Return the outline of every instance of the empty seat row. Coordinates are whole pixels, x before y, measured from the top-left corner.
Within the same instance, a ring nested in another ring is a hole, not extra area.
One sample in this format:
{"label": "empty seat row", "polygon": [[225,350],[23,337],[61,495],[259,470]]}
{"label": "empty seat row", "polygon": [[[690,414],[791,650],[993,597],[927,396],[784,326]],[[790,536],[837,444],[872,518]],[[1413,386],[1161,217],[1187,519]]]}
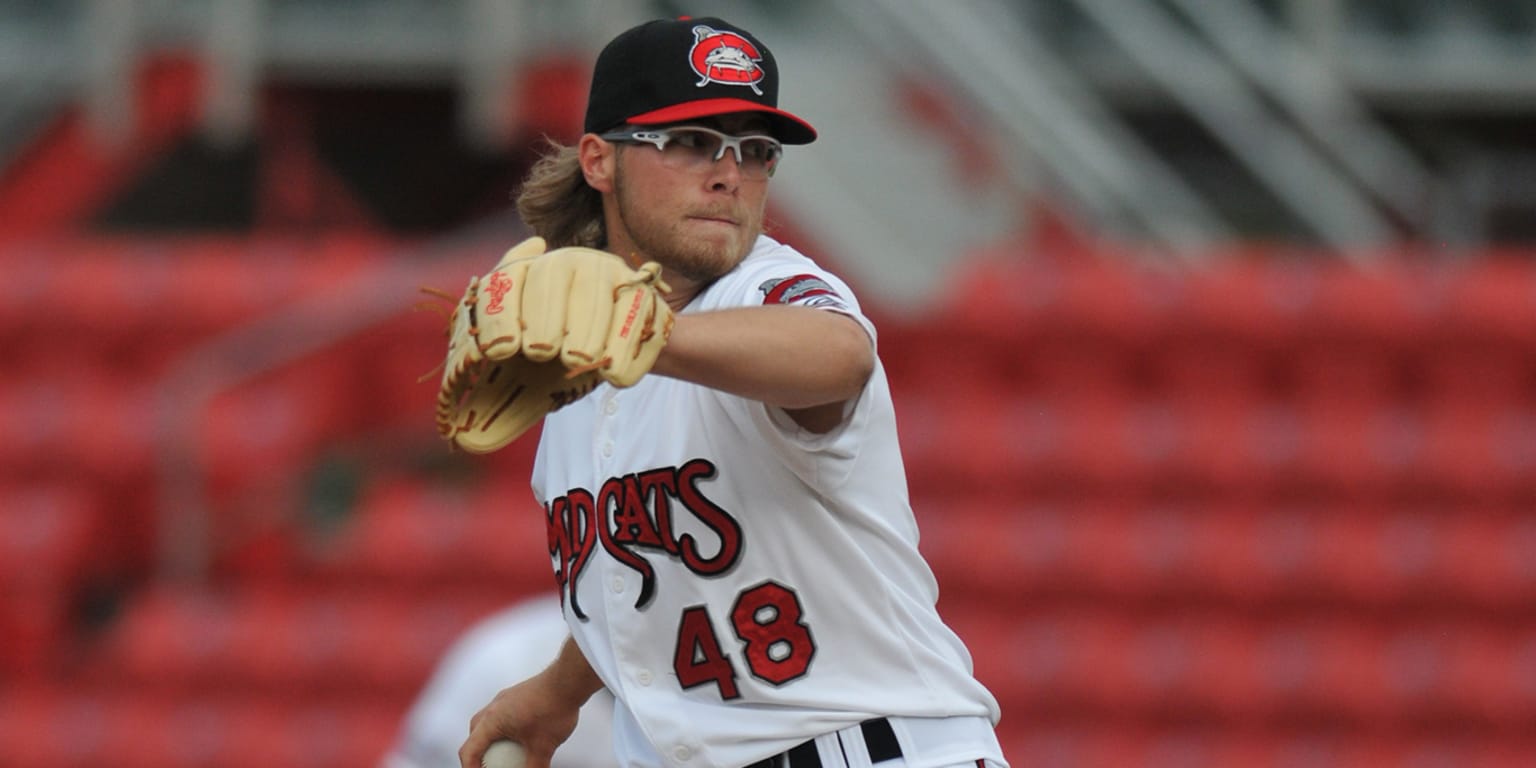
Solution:
{"label": "empty seat row", "polygon": [[84,768],[107,765],[123,768],[267,768],[271,766],[308,766],[315,768],[375,765],[393,741],[405,702],[362,699],[332,703],[265,698],[238,691],[195,697],[160,696],[144,691],[87,691],[48,687],[9,689],[0,693],[0,761],[9,768]]}
{"label": "empty seat row", "polygon": [[1129,602],[1194,599],[1250,610],[1299,605],[1336,606],[1391,610],[1448,608],[1490,615],[1517,616],[1536,600],[1536,572],[1530,554],[1536,546],[1536,517],[1529,510],[1472,506],[1414,509],[1390,501],[1373,504],[1285,502],[1189,501],[1065,495],[1037,497],[1003,494],[919,494],[912,501],[923,533],[920,546],[944,583],[969,592],[1024,600],[1052,596],[1085,596]]}
{"label": "empty seat row", "polygon": [[1536,651],[1536,623],[1365,615],[1338,612],[1269,617],[1229,612],[1086,608],[1070,604],[1038,606],[1025,601],[1004,617],[991,605],[941,601],[940,608],[975,656],[977,675],[1024,720],[1073,711],[1093,712],[1101,718],[1159,717],[1255,726],[1312,720],[1341,722],[1376,729],[1431,723],[1527,733],[1536,699],[1536,684],[1525,674]]}
{"label": "empty seat row", "polygon": [[72,642],[74,613],[81,591],[94,576],[104,573],[116,556],[115,544],[107,535],[108,520],[91,493],[74,485],[30,483],[24,484],[0,483],[0,639],[0,680],[9,675],[34,676],[51,673],[51,654]]}
{"label": "empty seat row", "polygon": [[115,239],[53,239],[8,245],[0,258],[7,264],[7,301],[0,304],[0,333],[26,335],[36,332],[67,334],[83,345],[100,338],[118,340],[159,332],[183,338],[217,330],[281,308],[297,299],[329,290],[361,273],[388,251],[388,243],[350,237],[239,240],[195,238]]}
{"label": "empty seat row", "polygon": [[1384,402],[1300,404],[1235,395],[1202,403],[1135,400],[1089,392],[1054,400],[1013,399],[1004,394],[949,391],[898,392],[896,402],[901,439],[914,484],[1034,486],[1073,478],[1130,485],[1173,482],[1234,490],[1286,486],[1377,492],[1406,484],[1439,488],[1474,497],[1530,492],[1536,471],[1536,407],[1486,403],[1446,403],[1433,410],[1406,410]]}
{"label": "empty seat row", "polygon": [[1213,259],[1202,265],[1154,264],[1088,253],[1079,258],[1046,261],[1018,256],[979,258],[967,263],[947,286],[932,324],[988,339],[1025,339],[1040,334],[1071,335],[1140,344],[1157,338],[1239,337],[1257,346],[1290,346],[1336,340],[1366,341],[1385,347],[1417,346],[1427,340],[1485,338],[1528,347],[1536,343],[1536,268],[1524,260],[1501,258],[1445,264],[1396,264],[1371,269],[1331,259]]}
{"label": "empty seat row", "polygon": [[1263,728],[1098,718],[1092,715],[1078,718],[1054,718],[1043,722],[1005,714],[998,731],[1004,752],[1014,765],[1083,768],[1120,768],[1124,766],[1184,766],[1188,768],[1218,768],[1226,766],[1333,768],[1375,768],[1379,766],[1476,766],[1480,768],[1524,768],[1536,752],[1536,740],[1526,735],[1475,730],[1434,732],[1408,727],[1391,730],[1356,728],[1329,723]]}
{"label": "empty seat row", "polygon": [[977,340],[950,328],[911,334],[905,328],[882,327],[880,354],[896,394],[949,392],[954,396],[1053,400],[1090,392],[1129,399],[1166,400],[1196,404],[1212,397],[1262,398],[1299,403],[1378,403],[1410,408],[1429,408],[1470,400],[1529,406],[1536,403],[1536,347],[1502,348],[1486,343],[1460,343],[1452,347],[1423,347],[1403,352],[1347,345],[1316,344],[1270,353],[1239,340],[1202,340],[1131,347],[1112,346],[1093,339],[1068,338],[1049,342],[1031,341],[1023,331],[1011,340]]}
{"label": "empty seat row", "polygon": [[346,593],[268,587],[228,593],[163,588],[147,591],[133,601],[104,643],[100,675],[141,690],[208,693],[233,689],[283,696],[342,693],[408,696],[425,681],[440,655],[462,630],[519,595],[495,584],[479,590],[438,593],[432,601],[394,594],[384,589]]}
{"label": "empty seat row", "polygon": [[525,455],[521,463],[501,458],[500,465],[520,463],[520,467],[499,472],[496,480],[456,487],[410,474],[382,475],[365,487],[343,529],[303,564],[309,578],[335,583],[374,585],[419,594],[480,584],[517,591],[554,589],[544,512],[535,500],[526,480],[531,459],[524,447],[508,447],[508,453]]}

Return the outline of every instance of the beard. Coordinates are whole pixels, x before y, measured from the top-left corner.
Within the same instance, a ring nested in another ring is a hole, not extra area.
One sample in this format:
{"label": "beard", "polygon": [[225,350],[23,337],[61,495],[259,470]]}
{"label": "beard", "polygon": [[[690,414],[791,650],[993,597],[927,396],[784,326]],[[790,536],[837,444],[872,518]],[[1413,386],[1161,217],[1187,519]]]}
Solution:
{"label": "beard", "polygon": [[[620,221],[636,246],[666,269],[697,283],[708,283],[731,271],[744,259],[754,243],[761,226],[749,227],[739,243],[733,239],[722,243],[684,234],[677,223],[652,215],[646,202],[638,195],[630,193],[621,174],[615,176],[615,196]],[[733,210],[723,214],[740,221],[745,213]],[[722,212],[700,212],[709,215]]]}

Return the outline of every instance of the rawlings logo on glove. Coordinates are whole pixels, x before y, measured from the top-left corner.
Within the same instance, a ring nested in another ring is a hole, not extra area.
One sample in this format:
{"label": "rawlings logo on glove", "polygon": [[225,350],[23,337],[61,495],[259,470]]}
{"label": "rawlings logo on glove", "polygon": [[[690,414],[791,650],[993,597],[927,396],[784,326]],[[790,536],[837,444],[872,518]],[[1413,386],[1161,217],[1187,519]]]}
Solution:
{"label": "rawlings logo on glove", "polygon": [[660,280],[660,266],[652,261],[635,270],[614,254],[588,248],[568,247],[546,253],[543,238],[533,237],[510,249],[488,275],[472,278],[454,309],[436,410],[436,422],[441,435],[463,449],[480,454],[495,451],[515,440],[550,412],[583,397],[604,380],[618,387],[630,387],[652,368],[670,333],[674,317],[662,294],[669,288]]}

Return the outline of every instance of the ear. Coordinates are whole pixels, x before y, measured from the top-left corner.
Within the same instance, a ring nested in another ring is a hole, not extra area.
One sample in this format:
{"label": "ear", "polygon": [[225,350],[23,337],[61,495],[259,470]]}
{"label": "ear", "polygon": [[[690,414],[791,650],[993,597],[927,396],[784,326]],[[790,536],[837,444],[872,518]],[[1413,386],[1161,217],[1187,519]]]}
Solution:
{"label": "ear", "polygon": [[617,155],[616,146],[601,139],[595,134],[589,133],[582,136],[578,145],[578,159],[587,184],[601,193],[613,192],[614,186],[613,179],[616,171]]}

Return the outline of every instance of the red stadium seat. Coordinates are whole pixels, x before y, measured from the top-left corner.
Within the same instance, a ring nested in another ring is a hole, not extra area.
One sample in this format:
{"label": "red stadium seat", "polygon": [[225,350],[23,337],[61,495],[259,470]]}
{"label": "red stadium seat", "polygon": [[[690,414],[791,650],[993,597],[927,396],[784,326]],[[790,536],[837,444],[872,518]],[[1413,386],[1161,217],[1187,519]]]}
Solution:
{"label": "red stadium seat", "polygon": [[[435,314],[402,309],[399,315],[341,343],[334,353],[346,359],[355,376],[371,384],[366,390],[353,393],[359,399],[358,408],[394,423],[406,423],[417,435],[428,436],[435,432],[431,416],[441,372],[435,369],[442,361],[444,339],[441,319]],[[520,448],[514,444],[505,450]]]}
{"label": "red stadium seat", "polygon": [[74,627],[72,615],[75,595],[65,589],[31,588],[18,589],[7,586],[0,589],[0,638],[4,638],[4,645],[0,649],[0,679],[43,679],[58,672],[62,665],[55,655],[62,649],[67,649]]}
{"label": "red stadium seat", "polygon": [[1185,330],[1176,330],[1139,358],[1147,388],[1157,398],[1179,408],[1224,407],[1275,397],[1279,383],[1277,373],[1280,357],[1276,350],[1265,347],[1265,341],[1241,335],[1237,332],[1193,328]]}
{"label": "red stadium seat", "polygon": [[1536,490],[1536,404],[1510,404],[1505,401],[1470,400],[1442,400],[1429,404],[1424,413],[1424,451],[1417,478],[1420,482],[1469,499],[1494,500],[1527,497]]}
{"label": "red stadium seat", "polygon": [[374,706],[339,709],[308,707],[284,714],[273,734],[270,754],[244,764],[250,768],[275,765],[315,768],[344,765],[364,766],[377,764],[393,742],[399,718],[405,707]]}
{"label": "red stadium seat", "polygon": [[1380,494],[1413,476],[1423,447],[1416,415],[1398,408],[1386,401],[1364,399],[1301,403],[1296,408],[1278,410],[1271,414],[1276,420],[1267,425],[1278,442],[1271,444],[1277,449],[1273,469],[1283,483],[1293,491],[1360,497]]}
{"label": "red stadium seat", "polygon": [[347,280],[356,278],[387,245],[349,237],[228,239],[216,238],[185,238],[169,245],[163,257],[179,265],[164,286],[163,317],[173,326],[168,330],[182,338],[201,338],[269,313],[283,311],[299,301],[322,290],[334,290]]}
{"label": "red stadium seat", "polygon": [[1530,556],[1536,549],[1536,518],[1526,506],[1522,505],[1515,510],[1484,506],[1470,506],[1457,514],[1453,524],[1449,525],[1442,543],[1445,566],[1443,578],[1447,588],[1469,603],[1500,611],[1517,610],[1536,602],[1536,565]]}
{"label": "red stadium seat", "polygon": [[507,595],[548,588],[552,585],[544,516],[526,483],[526,470],[509,480],[492,480],[479,487],[453,487],[405,475],[382,477],[366,489],[350,525],[326,558],[321,570],[332,578],[358,584],[386,584],[418,594],[445,589],[469,590]]}
{"label": "red stadium seat", "polygon": [[8,768],[72,768],[101,765],[125,768],[264,768],[277,765],[322,768],[374,765],[388,748],[405,705],[376,701],[322,703],[281,701],[236,691],[207,696],[162,696],[129,691],[80,692],[38,688],[0,698],[0,753]]}
{"label": "red stadium seat", "polygon": [[49,266],[48,300],[50,304],[73,309],[67,312],[47,311],[53,320],[51,332],[62,334],[93,349],[95,359],[112,359],[131,348],[136,340],[152,335],[155,315],[163,304],[155,286],[169,273],[170,265],[139,253],[123,244],[109,241],[80,243],[70,257]]}
{"label": "red stadium seat", "polygon": [[948,290],[941,320],[954,324],[956,338],[994,345],[990,348],[1030,348],[1038,340],[1070,340],[1080,343],[1100,342],[1121,347],[1138,347],[1141,341],[1153,336],[1171,308],[1179,303],[1183,293],[1183,275],[1175,271],[1158,272],[1149,267],[1139,267],[1125,260],[1084,258],[1070,261],[979,260],[968,265]]}
{"label": "red stadium seat", "polygon": [[1492,259],[1445,269],[1436,276],[1445,301],[1436,325],[1420,339],[1418,368],[1427,398],[1522,407],[1532,407],[1536,381],[1536,329],[1536,272],[1524,261]]}
{"label": "red stadium seat", "polygon": [[103,571],[105,556],[111,553],[92,494],[78,488],[59,485],[0,485],[0,639],[0,674],[43,674],[50,656],[68,640],[78,589]]}
{"label": "red stadium seat", "polygon": [[272,592],[247,596],[235,609],[238,631],[230,662],[231,669],[254,687],[277,696],[298,697],[349,693],[399,697],[408,696],[422,684],[441,653],[457,635],[475,621],[506,603],[497,593],[454,595],[429,601],[382,591],[332,591],[312,595]]}
{"label": "red stadium seat", "polygon": [[1124,704],[1124,687],[1108,679],[1115,674],[1125,634],[1123,623],[1093,611],[1019,611],[1004,619],[995,610],[955,608],[941,601],[940,610],[973,654],[978,678],[1002,699],[1011,702],[1027,717],[1028,713],[1056,709],[1105,711],[1114,703]]}
{"label": "red stadium seat", "polygon": [[1214,538],[1216,519],[1230,513],[1224,505],[1194,498],[1143,497],[1120,503],[1082,508],[1072,524],[1079,547],[1074,551],[1073,577],[1099,594],[1132,603],[1191,599],[1228,598],[1210,576],[1228,542]]}
{"label": "red stadium seat", "polygon": [[979,478],[983,482],[1012,480],[1028,487],[1084,486],[1098,488],[1113,488],[1145,479],[1146,466],[1135,451],[1131,420],[1134,408],[1129,401],[1116,397],[1097,397],[1090,394],[1070,400],[1008,402],[989,410],[978,410],[967,420],[955,419],[951,427],[967,429],[956,436],[951,462],[960,459],[984,470]]}
{"label": "red stadium seat", "polygon": [[143,381],[87,362],[58,359],[0,381],[0,426],[7,438],[0,447],[0,482],[49,480],[78,486],[94,483],[113,488],[142,488],[151,470],[152,446],[157,411],[151,388]]}
{"label": "red stadium seat", "polygon": [[1372,605],[1389,606],[1421,601],[1435,594],[1442,569],[1440,563],[1442,544],[1436,539],[1444,524],[1436,516],[1425,514],[1389,513],[1382,509],[1354,504],[1333,508],[1319,533],[1318,550],[1321,556],[1318,565],[1327,594]]}
{"label": "red stadium seat", "polygon": [[122,617],[107,639],[105,656],[107,673],[126,684],[148,691],[162,690],[177,694],[242,683],[248,678],[234,663],[234,650],[239,642],[242,629],[237,619],[235,602],[227,595],[219,592],[162,588],[143,593],[127,606]]}
{"label": "red stadium seat", "polygon": [[406,582],[427,582],[442,579],[444,568],[452,568],[461,561],[453,547],[462,540],[467,518],[471,513],[464,490],[437,486],[424,479],[402,475],[381,477],[365,487],[349,524],[326,557],[328,569],[362,581],[379,579]]}
{"label": "red stadium seat", "polygon": [[906,469],[912,486],[957,491],[990,484],[1007,486],[1026,481],[1026,466],[1010,455],[997,450],[999,444],[1029,447],[1037,440],[1050,440],[1034,434],[1049,427],[1043,424],[1036,430],[1022,430],[1016,425],[999,423],[999,403],[968,398],[953,399],[935,391],[903,393],[896,401],[899,437],[906,460]]}
{"label": "red stadium seat", "polygon": [[1374,718],[1380,715],[1379,692],[1381,688],[1374,659],[1377,649],[1367,628],[1345,620],[1307,617],[1267,626],[1256,641],[1257,654],[1255,661],[1262,698],[1268,711],[1288,717],[1311,718],[1327,720]]}
{"label": "red stadium seat", "polygon": [[1517,349],[1530,350],[1536,347],[1536,271],[1526,259],[1494,257],[1446,269],[1439,275],[1445,304],[1436,334],[1448,340],[1486,340]]}
{"label": "red stadium seat", "polygon": [[356,413],[346,393],[355,385],[344,368],[321,361],[307,361],[218,394],[201,413],[187,415],[196,420],[199,451],[205,477],[215,497],[298,475],[317,446],[348,430],[355,422]]}
{"label": "red stadium seat", "polygon": [[1512,624],[1491,620],[1481,624],[1465,627],[1451,638],[1443,683],[1436,691],[1466,719],[1515,732],[1527,730],[1531,711],[1536,711],[1536,685],[1528,674],[1512,674],[1512,670],[1528,670],[1536,658],[1536,625],[1525,619]]}
{"label": "red stadium seat", "polygon": [[77,486],[58,484],[2,484],[0,488],[0,582],[11,588],[27,586],[55,586],[71,582],[89,574],[94,566],[93,559],[104,550],[100,537],[102,524],[93,494]]}
{"label": "red stadium seat", "polygon": [[1080,591],[1084,585],[1086,551],[1081,539],[1086,517],[1097,509],[1096,501],[1030,498],[1004,493],[970,495],[952,494],[916,495],[913,499],[914,512],[922,533],[920,546],[943,587],[988,604],[997,599],[1022,599],[1030,595]]}
{"label": "red stadium seat", "polygon": [[1300,318],[1303,343],[1338,343],[1361,352],[1377,351],[1395,354],[1416,343],[1439,323],[1440,297],[1436,285],[1423,271],[1407,265],[1367,266],[1331,261],[1318,269],[1311,309]]}

